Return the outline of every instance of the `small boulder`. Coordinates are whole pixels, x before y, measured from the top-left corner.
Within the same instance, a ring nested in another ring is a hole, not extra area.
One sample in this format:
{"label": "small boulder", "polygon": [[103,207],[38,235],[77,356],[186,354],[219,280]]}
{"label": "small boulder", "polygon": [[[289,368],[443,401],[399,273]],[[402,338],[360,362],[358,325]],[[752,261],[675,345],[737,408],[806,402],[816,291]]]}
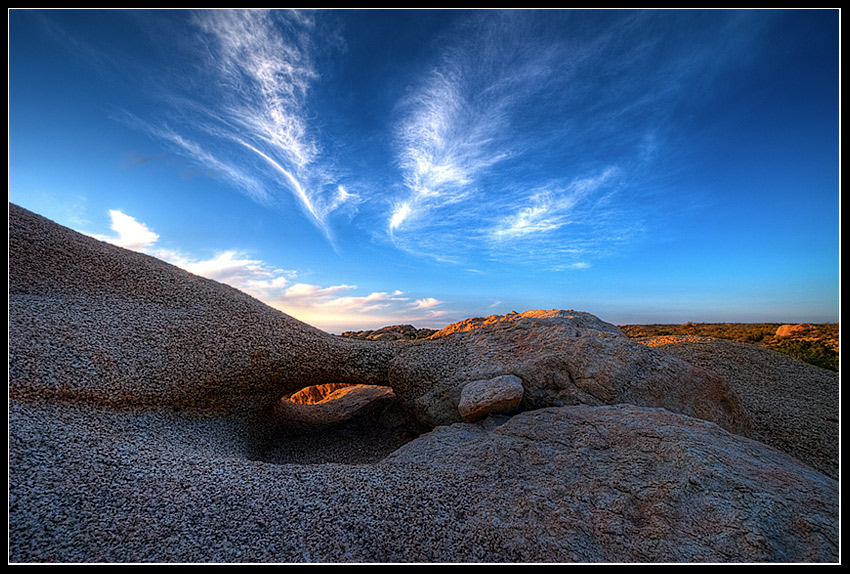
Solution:
{"label": "small boulder", "polygon": [[499,414],[508,412],[518,407],[522,399],[523,393],[522,379],[514,375],[502,375],[491,379],[472,381],[463,387],[458,408],[460,414],[467,422],[474,422],[482,419],[491,414]]}

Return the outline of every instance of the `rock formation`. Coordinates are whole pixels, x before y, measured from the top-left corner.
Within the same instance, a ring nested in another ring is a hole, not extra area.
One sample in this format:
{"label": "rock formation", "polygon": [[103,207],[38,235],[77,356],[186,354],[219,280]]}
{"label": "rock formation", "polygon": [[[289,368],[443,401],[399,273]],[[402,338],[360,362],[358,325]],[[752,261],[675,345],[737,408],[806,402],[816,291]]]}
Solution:
{"label": "rock formation", "polygon": [[14,398],[35,397],[81,400],[109,406],[161,406],[254,413],[274,405],[282,397],[311,385],[338,382],[386,386],[386,365],[393,352],[385,345],[335,337],[296,320],[228,286],[189,273],[151,257],[101,242],[57,225],[44,218],[10,204],[10,396]]}
{"label": "rock formation", "polygon": [[691,365],[664,353],[632,341],[617,328],[587,313],[572,311],[530,311],[468,320],[448,327],[424,341],[411,343],[400,350],[390,363],[389,376],[398,398],[418,413],[424,413],[431,424],[449,424],[461,420],[457,408],[463,388],[467,383],[507,375],[518,376],[524,389],[520,407],[525,410],[550,406],[580,404],[597,405],[624,403],[662,408],[712,421],[733,432],[748,434],[752,423],[737,396],[726,381],[713,372]]}
{"label": "rock formation", "polygon": [[520,405],[524,391],[521,379],[513,375],[502,375],[488,380],[481,380],[468,383],[462,388],[460,400],[458,407],[459,412],[466,422],[474,422],[491,415],[507,413],[514,410]]}
{"label": "rock formation", "polygon": [[[458,424],[438,428],[428,436],[403,446],[384,461],[383,465],[414,464],[425,472],[454,469],[464,482],[469,505],[457,509],[469,538],[493,541],[503,546],[502,553],[516,561],[605,562],[815,562],[837,550],[837,535],[833,521],[838,492],[834,482],[788,456],[755,441],[723,431],[717,425],[657,409],[620,405],[609,407],[561,407],[530,411],[486,425]],[[470,559],[487,559],[483,553]]]}
{"label": "rock formation", "polygon": [[470,320],[448,327],[425,340],[402,345],[332,336],[285,315],[232,288],[196,276],[148,256],[103,243],[60,226],[10,204],[10,396],[36,395],[85,400],[105,405],[143,405],[209,409],[252,415],[274,408],[279,399],[305,387],[327,383],[352,383],[392,387],[398,399],[426,425],[463,421],[458,408],[462,387],[471,381],[511,375],[521,378],[524,389],[522,409],[581,403],[593,405],[627,403],[664,408],[710,420],[734,432],[748,432],[749,421],[736,396],[719,376],[628,340],[618,329],[584,312],[538,311]]}
{"label": "rock formation", "polygon": [[[359,340],[330,335],[293,319],[232,288],[190,274],[155,259],[94,240],[10,204],[9,209],[9,562],[749,562],[832,562],[838,558],[838,481],[763,443],[745,437],[755,427],[734,387],[720,375],[657,349],[630,342],[618,329],[585,312],[537,311],[471,319],[449,327],[427,339],[410,341]],[[318,404],[300,404],[289,399],[306,387],[331,385],[310,390]]]}
{"label": "rock formation", "polygon": [[408,324],[383,327],[375,330],[351,331],[341,332],[341,336],[349,338],[371,340],[387,340],[391,341],[423,339],[428,337],[435,333],[435,329],[417,328]]}

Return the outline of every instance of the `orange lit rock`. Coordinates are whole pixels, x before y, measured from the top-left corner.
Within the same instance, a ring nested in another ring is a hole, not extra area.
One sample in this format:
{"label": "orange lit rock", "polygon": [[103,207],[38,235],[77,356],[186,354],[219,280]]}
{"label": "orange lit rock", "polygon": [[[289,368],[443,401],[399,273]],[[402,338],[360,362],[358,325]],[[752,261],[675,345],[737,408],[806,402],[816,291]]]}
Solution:
{"label": "orange lit rock", "polygon": [[524,390],[519,409],[526,410],[554,406],[581,404],[598,405],[626,403],[649,407],[657,407],[714,422],[732,432],[748,434],[752,422],[732,386],[717,374],[631,340],[616,327],[588,313],[576,311],[552,310],[518,313],[467,320],[446,328],[424,341],[407,344],[391,361],[388,373],[394,390],[401,401],[433,424],[450,424],[464,419],[457,411],[464,385],[510,373],[521,378]]}
{"label": "orange lit rock", "polygon": [[785,338],[804,335],[814,328],[811,324],[803,323],[801,324],[787,324],[779,326],[775,334],[778,337]]}
{"label": "orange lit rock", "polygon": [[353,387],[346,383],[325,383],[327,384],[314,385],[308,386],[293,394],[289,398],[290,401],[295,403],[308,405],[320,403],[329,399],[339,390]]}
{"label": "orange lit rock", "polygon": [[287,399],[281,400],[276,407],[277,416],[282,420],[292,423],[323,425],[331,424],[350,419],[368,412],[376,410],[381,406],[396,400],[391,388],[384,386],[333,384],[325,384],[305,389]]}

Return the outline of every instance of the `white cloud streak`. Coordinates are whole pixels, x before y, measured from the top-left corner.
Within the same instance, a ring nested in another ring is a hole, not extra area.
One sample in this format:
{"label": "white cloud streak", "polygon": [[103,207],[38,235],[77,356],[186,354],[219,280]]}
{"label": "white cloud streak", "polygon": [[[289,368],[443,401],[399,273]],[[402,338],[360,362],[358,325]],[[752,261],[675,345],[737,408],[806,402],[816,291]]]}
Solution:
{"label": "white cloud streak", "polygon": [[317,154],[317,146],[309,136],[304,117],[304,105],[311,83],[318,75],[309,57],[309,22],[290,12],[282,18],[275,18],[281,13],[258,10],[205,10],[197,13],[195,23],[212,40],[213,57],[209,60],[216,65],[221,79],[230,89],[222,95],[228,98],[224,105],[230,119],[268,145],[284,159],[298,168],[311,164]]}
{"label": "white cloud streak", "polygon": [[320,76],[312,57],[315,24],[308,12],[282,10],[209,10],[192,12],[192,64],[170,75],[181,79],[161,86],[157,94],[167,107],[160,115],[144,120],[125,114],[131,123],[170,145],[175,152],[226,181],[255,201],[267,206],[286,207],[291,196],[295,204],[328,239],[333,240],[329,217],[337,211],[355,206],[361,201],[358,194],[345,192],[323,158],[316,127],[312,123],[316,113],[311,108],[311,89]]}
{"label": "white cloud streak", "polygon": [[91,235],[96,238],[129,249],[145,253],[200,276],[227,284],[259,299],[269,305],[313,325],[330,331],[355,330],[378,327],[409,321],[425,327],[446,313],[436,308],[444,303],[432,297],[424,297],[412,302],[401,290],[372,292],[365,295],[350,294],[358,290],[356,285],[343,284],[327,286],[295,281],[297,275],[295,271],[279,269],[235,249],[222,251],[209,258],[198,258],[179,251],[157,246],[160,236],[143,223],[118,210],[111,210],[109,214],[114,235]]}
{"label": "white cloud streak", "polygon": [[110,227],[118,236],[93,235],[100,240],[105,241],[124,248],[137,251],[143,251],[155,243],[159,238],[159,236],[143,224],[137,221],[133,218],[117,210],[110,210],[111,223]]}
{"label": "white cloud streak", "polygon": [[554,231],[568,224],[574,219],[580,219],[593,216],[591,208],[580,212],[576,209],[582,202],[586,202],[597,191],[616,177],[618,169],[609,168],[597,176],[585,178],[572,182],[564,190],[543,190],[534,192],[528,200],[530,204],[505,217],[490,232],[491,237],[498,241],[514,240],[531,235],[543,234]]}
{"label": "white cloud streak", "polygon": [[412,304],[412,308],[417,310],[424,309],[431,309],[438,306],[444,303],[432,297],[427,297],[429,298],[418,299]]}
{"label": "white cloud streak", "polygon": [[391,234],[406,227],[417,228],[416,222],[436,210],[464,201],[475,193],[474,186],[482,173],[509,155],[507,150],[494,148],[493,143],[503,125],[503,109],[508,103],[503,97],[483,104],[472,102],[464,89],[465,78],[462,69],[455,69],[452,62],[447,68],[431,74],[420,90],[402,105],[407,115],[397,130],[399,146],[399,164],[408,198],[395,204],[390,215],[388,227]]}

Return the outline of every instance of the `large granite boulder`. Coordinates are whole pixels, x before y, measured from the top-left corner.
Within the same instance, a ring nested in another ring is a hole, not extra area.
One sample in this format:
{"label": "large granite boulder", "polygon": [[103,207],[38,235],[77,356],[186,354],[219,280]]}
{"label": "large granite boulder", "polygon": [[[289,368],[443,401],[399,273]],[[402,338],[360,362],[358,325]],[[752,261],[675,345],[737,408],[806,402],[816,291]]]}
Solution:
{"label": "large granite boulder", "polygon": [[396,394],[417,413],[423,413],[432,424],[449,424],[463,420],[458,408],[464,387],[471,382],[509,375],[521,380],[524,389],[520,409],[527,410],[551,406],[580,404],[597,405],[625,403],[650,407],[662,407],[671,411],[712,421],[731,431],[746,434],[751,430],[751,422],[738,397],[727,381],[717,374],[631,340],[616,327],[584,312],[555,310],[518,313],[467,320],[439,331],[427,340],[406,345],[391,361],[389,376]]}
{"label": "large granite boulder", "polygon": [[508,413],[515,410],[521,402],[524,391],[521,379],[513,375],[502,375],[492,379],[473,381],[463,387],[458,408],[460,414],[466,421],[473,422],[480,420],[490,415]]}
{"label": "large granite boulder", "polygon": [[696,338],[680,341],[660,338],[646,342],[650,345],[659,345],[661,350],[688,362],[716,372],[729,381],[741,399],[753,422],[752,438],[786,452],[833,478],[839,479],[840,402],[839,397],[840,373],[808,364],[784,354],[761,346],[720,339]]}
{"label": "large granite boulder", "polygon": [[464,481],[463,505],[454,508],[462,525],[449,523],[450,530],[464,530],[463,542],[481,541],[480,552],[461,555],[473,560],[488,560],[487,548],[499,546],[499,555],[512,561],[603,562],[813,562],[837,560],[838,542],[838,483],[769,446],[723,430],[718,425],[665,411],[625,405],[597,407],[579,406],[539,409],[481,424],[458,423],[444,426],[396,450],[381,465],[410,465],[424,474],[452,468]]}

